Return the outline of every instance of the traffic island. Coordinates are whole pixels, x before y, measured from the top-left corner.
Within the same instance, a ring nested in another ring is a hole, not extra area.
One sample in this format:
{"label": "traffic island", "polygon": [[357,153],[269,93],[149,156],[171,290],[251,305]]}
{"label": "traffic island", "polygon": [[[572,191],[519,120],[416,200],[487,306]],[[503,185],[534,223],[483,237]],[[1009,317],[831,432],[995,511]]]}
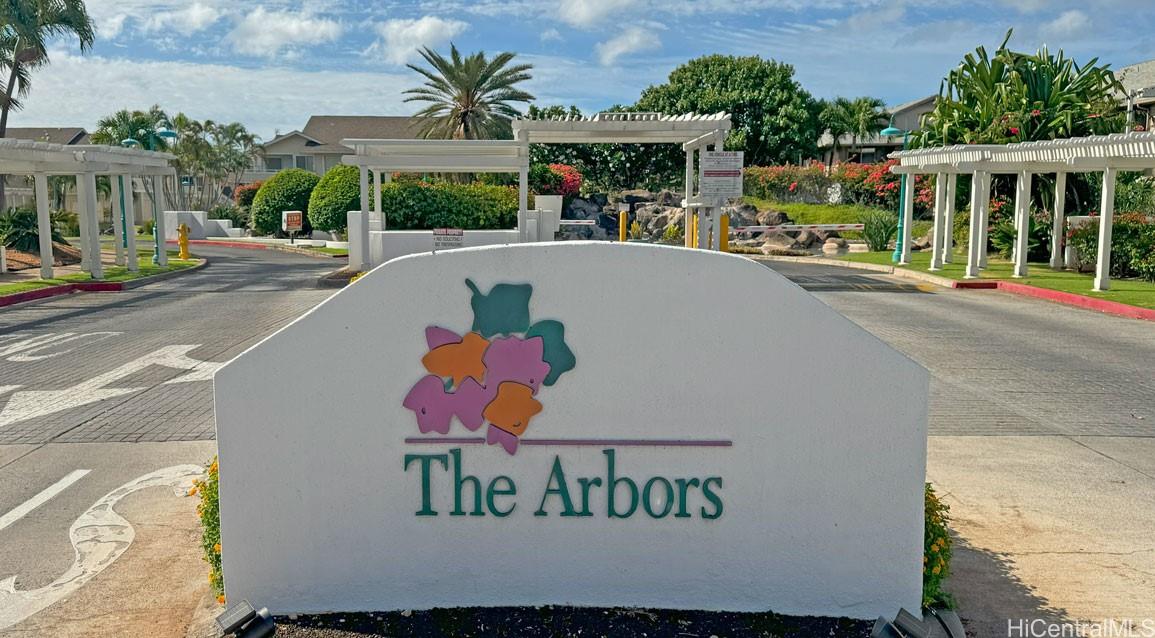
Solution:
{"label": "traffic island", "polygon": [[154,266],[147,258],[142,258],[139,271],[128,271],[125,267],[117,266],[107,268],[103,279],[94,281],[88,273],[76,273],[49,280],[35,279],[7,284],[0,284],[0,307],[4,307],[76,292],[118,292],[154,283],[199,270],[208,265],[208,259],[177,260],[171,258],[167,267]]}

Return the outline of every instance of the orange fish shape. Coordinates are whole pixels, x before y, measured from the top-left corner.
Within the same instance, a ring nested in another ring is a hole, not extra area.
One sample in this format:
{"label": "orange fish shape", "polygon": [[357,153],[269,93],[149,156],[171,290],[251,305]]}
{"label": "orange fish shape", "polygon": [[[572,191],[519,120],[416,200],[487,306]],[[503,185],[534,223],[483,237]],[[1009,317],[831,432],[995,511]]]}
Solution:
{"label": "orange fish shape", "polygon": [[486,406],[483,415],[492,425],[510,434],[519,437],[525,432],[532,417],[542,411],[542,404],[533,397],[533,391],[530,387],[514,382],[507,382],[500,383],[496,398]]}
{"label": "orange fish shape", "polygon": [[441,377],[451,377],[455,386],[459,386],[465,378],[471,377],[479,383],[483,383],[486,369],[483,360],[483,355],[489,344],[487,340],[475,331],[465,335],[460,342],[444,344],[433,349],[422,358],[422,363],[431,374]]}

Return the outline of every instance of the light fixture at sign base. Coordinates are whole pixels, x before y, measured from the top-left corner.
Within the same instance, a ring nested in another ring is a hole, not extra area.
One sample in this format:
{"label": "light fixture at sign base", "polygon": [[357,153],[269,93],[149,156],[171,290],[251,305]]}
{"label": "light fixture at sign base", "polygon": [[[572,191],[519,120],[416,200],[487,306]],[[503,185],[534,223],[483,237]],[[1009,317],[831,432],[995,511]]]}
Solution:
{"label": "light fixture at sign base", "polygon": [[246,599],[237,604],[232,606],[215,619],[221,636],[234,636],[238,638],[267,638],[275,633],[275,623],[270,617],[267,607],[256,611]]}

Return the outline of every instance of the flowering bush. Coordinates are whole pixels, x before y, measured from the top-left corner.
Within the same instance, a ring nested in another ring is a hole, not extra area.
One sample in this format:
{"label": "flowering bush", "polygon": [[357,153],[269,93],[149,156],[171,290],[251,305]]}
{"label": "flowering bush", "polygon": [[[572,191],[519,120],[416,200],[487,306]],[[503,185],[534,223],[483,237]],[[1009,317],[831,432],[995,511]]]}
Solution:
{"label": "flowering bush", "polygon": [[[1112,230],[1110,276],[1120,278],[1137,277],[1147,281],[1155,282],[1155,218],[1138,213],[1125,213],[1116,216]],[[1098,239],[1098,223],[1085,223],[1067,232],[1068,244],[1076,248],[1079,260],[1078,268],[1081,272],[1093,265],[1097,255]]]}
{"label": "flowering bush", "polygon": [[202,546],[204,557],[210,568],[208,579],[220,605],[224,603],[223,575],[221,569],[221,556],[219,502],[219,472],[217,460],[215,456],[206,469],[205,479],[195,481],[189,492],[189,496],[200,496],[200,501],[197,506],[197,511],[202,527]]}
{"label": "flowering bush", "polygon": [[247,207],[251,206],[257,192],[260,188],[263,182],[258,181],[251,183],[237,186],[234,192],[234,201],[238,207]]}
{"label": "flowering bush", "polygon": [[949,574],[952,554],[952,543],[947,526],[949,519],[949,507],[940,500],[929,483],[925,487],[924,546],[923,575],[923,606],[942,605],[953,606],[953,602],[949,594],[942,590],[942,584]]}
{"label": "flowering bush", "polygon": [[901,187],[901,176],[893,173],[889,170],[898,164],[898,160],[888,160],[870,165],[863,183],[874,191],[874,201],[869,204],[890,210],[896,209],[899,203],[899,195]]}
{"label": "flowering bush", "polygon": [[573,166],[565,164],[555,163],[549,165],[550,171],[561,178],[557,194],[566,197],[577,196],[580,192],[583,181],[583,176],[579,170]]}
{"label": "flowering bush", "polygon": [[756,166],[746,168],[744,172],[744,192],[755,197],[780,201],[797,201],[820,202],[826,201],[828,188],[835,182],[826,174],[825,165],[816,163],[808,166],[785,165],[760,167]]}

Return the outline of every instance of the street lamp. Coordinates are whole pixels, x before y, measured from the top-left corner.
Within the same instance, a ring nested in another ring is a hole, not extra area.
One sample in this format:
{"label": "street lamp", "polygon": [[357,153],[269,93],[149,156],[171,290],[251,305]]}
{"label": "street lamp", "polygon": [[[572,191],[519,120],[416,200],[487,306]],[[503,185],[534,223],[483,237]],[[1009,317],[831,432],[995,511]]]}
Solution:
{"label": "street lamp", "polygon": [[[158,143],[162,140],[171,140],[177,138],[177,132],[162,126],[152,135],[148,135],[144,129],[139,129],[136,134],[143,139],[144,143],[137,139],[130,137],[123,139],[120,144],[124,147],[142,147],[146,150],[152,151],[157,150]],[[157,193],[153,193],[152,199],[154,227],[154,253],[152,259],[153,264],[159,264],[162,247],[160,235],[156,231],[156,222],[158,214]],[[126,220],[124,214],[124,185],[121,177],[121,208],[122,230],[127,233]],[[127,236],[122,234],[126,250],[127,248]],[[136,258],[135,254],[132,258]]]}
{"label": "street lamp", "polygon": [[[904,227],[905,223],[903,209],[905,198],[905,193],[907,186],[907,176],[905,173],[900,176],[900,188],[899,199],[898,222],[896,238],[896,246],[892,256],[892,262],[897,263],[901,260],[903,251],[904,233]],[[891,118],[890,125],[879,133],[885,136],[891,137],[902,135],[903,139],[902,149],[906,151],[910,132],[895,127]]]}

